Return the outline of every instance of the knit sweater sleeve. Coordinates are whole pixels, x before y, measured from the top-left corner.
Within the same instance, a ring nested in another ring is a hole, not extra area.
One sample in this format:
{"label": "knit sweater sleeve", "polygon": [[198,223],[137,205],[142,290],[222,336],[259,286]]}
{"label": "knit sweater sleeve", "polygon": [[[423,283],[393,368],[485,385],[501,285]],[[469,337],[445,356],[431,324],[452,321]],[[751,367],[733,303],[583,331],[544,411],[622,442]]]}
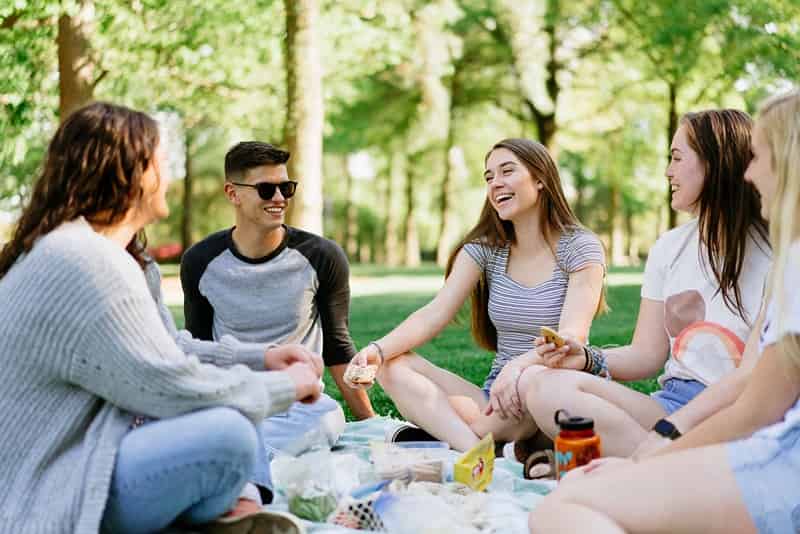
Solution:
{"label": "knit sweater sleeve", "polygon": [[212,406],[227,406],[237,409],[255,422],[276,413],[284,412],[294,399],[295,391],[293,381],[284,372],[254,372],[242,365],[226,369],[200,362],[196,356],[184,354],[169,334],[159,316],[158,310],[141,280],[141,291],[120,290],[105,296],[98,304],[94,318],[79,336],[71,355],[67,380],[126,410],[157,418],[165,418]]}
{"label": "knit sweater sleeve", "polygon": [[229,335],[225,335],[218,341],[209,341],[195,338],[188,330],[178,330],[173,319],[170,311],[165,303],[161,287],[161,277],[160,270],[156,262],[150,261],[145,268],[145,275],[149,291],[158,307],[160,317],[168,332],[184,353],[196,355],[201,362],[213,364],[222,367],[228,367],[238,364],[242,364],[256,371],[265,371],[265,352],[277,344],[271,343],[249,343],[240,341]]}

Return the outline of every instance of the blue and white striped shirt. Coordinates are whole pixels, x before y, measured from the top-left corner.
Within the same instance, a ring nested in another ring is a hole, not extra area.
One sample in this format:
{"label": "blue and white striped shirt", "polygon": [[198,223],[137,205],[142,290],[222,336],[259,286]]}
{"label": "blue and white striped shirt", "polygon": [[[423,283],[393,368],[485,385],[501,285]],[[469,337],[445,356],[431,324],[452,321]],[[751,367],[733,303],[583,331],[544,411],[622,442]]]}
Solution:
{"label": "blue and white striped shirt", "polygon": [[560,318],[567,291],[570,274],[592,264],[606,265],[603,246],[595,235],[581,227],[563,232],[556,245],[556,263],[551,278],[533,287],[527,287],[513,280],[507,273],[510,245],[495,248],[479,242],[468,243],[463,248],[485,273],[489,292],[488,314],[497,331],[497,353],[484,387],[487,392],[494,379],[505,364],[532,348],[534,338],[540,335],[540,329],[543,325],[558,331]]}

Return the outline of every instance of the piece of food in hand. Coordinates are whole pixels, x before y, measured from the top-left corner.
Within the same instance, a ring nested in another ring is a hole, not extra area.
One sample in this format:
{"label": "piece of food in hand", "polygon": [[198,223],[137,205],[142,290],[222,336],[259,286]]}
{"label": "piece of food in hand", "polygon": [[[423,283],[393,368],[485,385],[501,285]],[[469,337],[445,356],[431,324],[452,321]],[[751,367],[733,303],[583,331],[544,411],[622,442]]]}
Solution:
{"label": "piece of food in hand", "polygon": [[370,384],[374,382],[378,367],[377,365],[368,365],[364,366],[350,365],[346,368],[344,379],[354,384]]}
{"label": "piece of food in hand", "polygon": [[564,346],[566,342],[559,334],[550,328],[543,325],[540,329],[541,336],[545,339],[546,342],[554,344],[556,348],[560,348]]}

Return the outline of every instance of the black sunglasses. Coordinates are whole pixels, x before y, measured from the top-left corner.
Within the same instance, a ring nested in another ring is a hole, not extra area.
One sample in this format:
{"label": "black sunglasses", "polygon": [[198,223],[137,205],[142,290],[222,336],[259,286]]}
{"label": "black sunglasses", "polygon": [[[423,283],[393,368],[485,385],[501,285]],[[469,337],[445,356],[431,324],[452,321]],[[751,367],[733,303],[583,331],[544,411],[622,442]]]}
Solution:
{"label": "black sunglasses", "polygon": [[295,194],[298,182],[294,181],[285,181],[280,183],[261,182],[254,184],[250,184],[231,182],[234,185],[238,186],[251,187],[256,189],[259,196],[262,200],[271,200],[275,193],[276,189],[280,190],[282,196],[286,199],[290,198]]}

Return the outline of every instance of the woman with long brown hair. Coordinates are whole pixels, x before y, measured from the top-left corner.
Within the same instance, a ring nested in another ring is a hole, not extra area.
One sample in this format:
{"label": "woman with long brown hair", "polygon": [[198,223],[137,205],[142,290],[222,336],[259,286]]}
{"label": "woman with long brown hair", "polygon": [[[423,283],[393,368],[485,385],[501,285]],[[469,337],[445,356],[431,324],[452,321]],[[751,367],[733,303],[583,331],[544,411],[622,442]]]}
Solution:
{"label": "woman with long brown hair", "polygon": [[[306,363],[295,363],[278,372],[254,372],[242,366],[224,370],[183,354],[165,328],[145,280],[143,253],[136,236],[147,224],[168,215],[164,153],[155,121],[145,114],[112,104],[96,103],[76,111],[61,124],[50,143],[42,171],[9,243],[0,251],[0,372],[4,376],[0,407],[0,531],[95,533],[101,529],[117,533],[160,531],[177,518],[191,524],[208,522],[230,509],[252,472],[258,441],[253,423],[287,408],[294,399],[314,400],[319,394],[318,371]],[[296,532],[290,519],[263,516],[259,520]]]}
{"label": "woman with long brown hair", "polygon": [[742,393],[733,401],[656,455],[638,461],[609,459],[570,474],[564,484],[538,505],[529,519],[532,534],[571,532],[620,533],[779,533],[800,531],[800,388],[800,219],[800,90],[774,97],[763,103],[753,131],[752,147],[753,157],[744,177],[756,187],[764,204],[761,212],[769,218],[769,231],[776,255],[767,287],[767,304],[756,350],[761,354]]}
{"label": "woman with long brown hair", "polygon": [[[604,455],[630,456],[649,436],[674,438],[727,402],[731,402],[742,388],[757,341],[757,320],[763,296],[763,285],[772,261],[766,223],[761,214],[758,192],[743,177],[751,158],[750,141],[752,122],[747,114],[734,110],[710,110],[684,115],[672,140],[671,159],[665,173],[672,187],[672,208],[694,216],[690,221],[662,235],[650,251],[646,265],[636,328],[631,345],[609,349],[588,346],[574,339],[561,349],[536,340],[545,364],[553,368],[534,377],[529,384],[525,403],[544,434],[553,437],[558,431],[552,416],[558,408],[592,418],[603,441]],[[655,376],[661,369],[660,390],[649,396],[608,378],[624,381],[639,380]],[[703,398],[682,409],[703,391]],[[703,389],[715,383],[714,391]]]}
{"label": "woman with long brown hair", "polygon": [[[486,199],[478,222],[450,256],[444,286],[431,302],[411,315],[390,333],[365,347],[353,360],[350,366],[379,365],[377,379],[394,401],[403,417],[460,451],[469,448],[490,431],[498,441],[510,441],[532,436],[537,430],[520,401],[519,380],[522,372],[536,363],[532,342],[545,326],[577,339],[586,340],[593,317],[603,303],[604,254],[600,240],[580,225],[565,199],[556,165],[543,145],[526,139],[507,139],[495,144],[485,157]],[[436,336],[453,318],[471,293],[472,297],[472,333],[479,345],[497,354],[482,389],[457,375],[437,367],[411,351]]]}

